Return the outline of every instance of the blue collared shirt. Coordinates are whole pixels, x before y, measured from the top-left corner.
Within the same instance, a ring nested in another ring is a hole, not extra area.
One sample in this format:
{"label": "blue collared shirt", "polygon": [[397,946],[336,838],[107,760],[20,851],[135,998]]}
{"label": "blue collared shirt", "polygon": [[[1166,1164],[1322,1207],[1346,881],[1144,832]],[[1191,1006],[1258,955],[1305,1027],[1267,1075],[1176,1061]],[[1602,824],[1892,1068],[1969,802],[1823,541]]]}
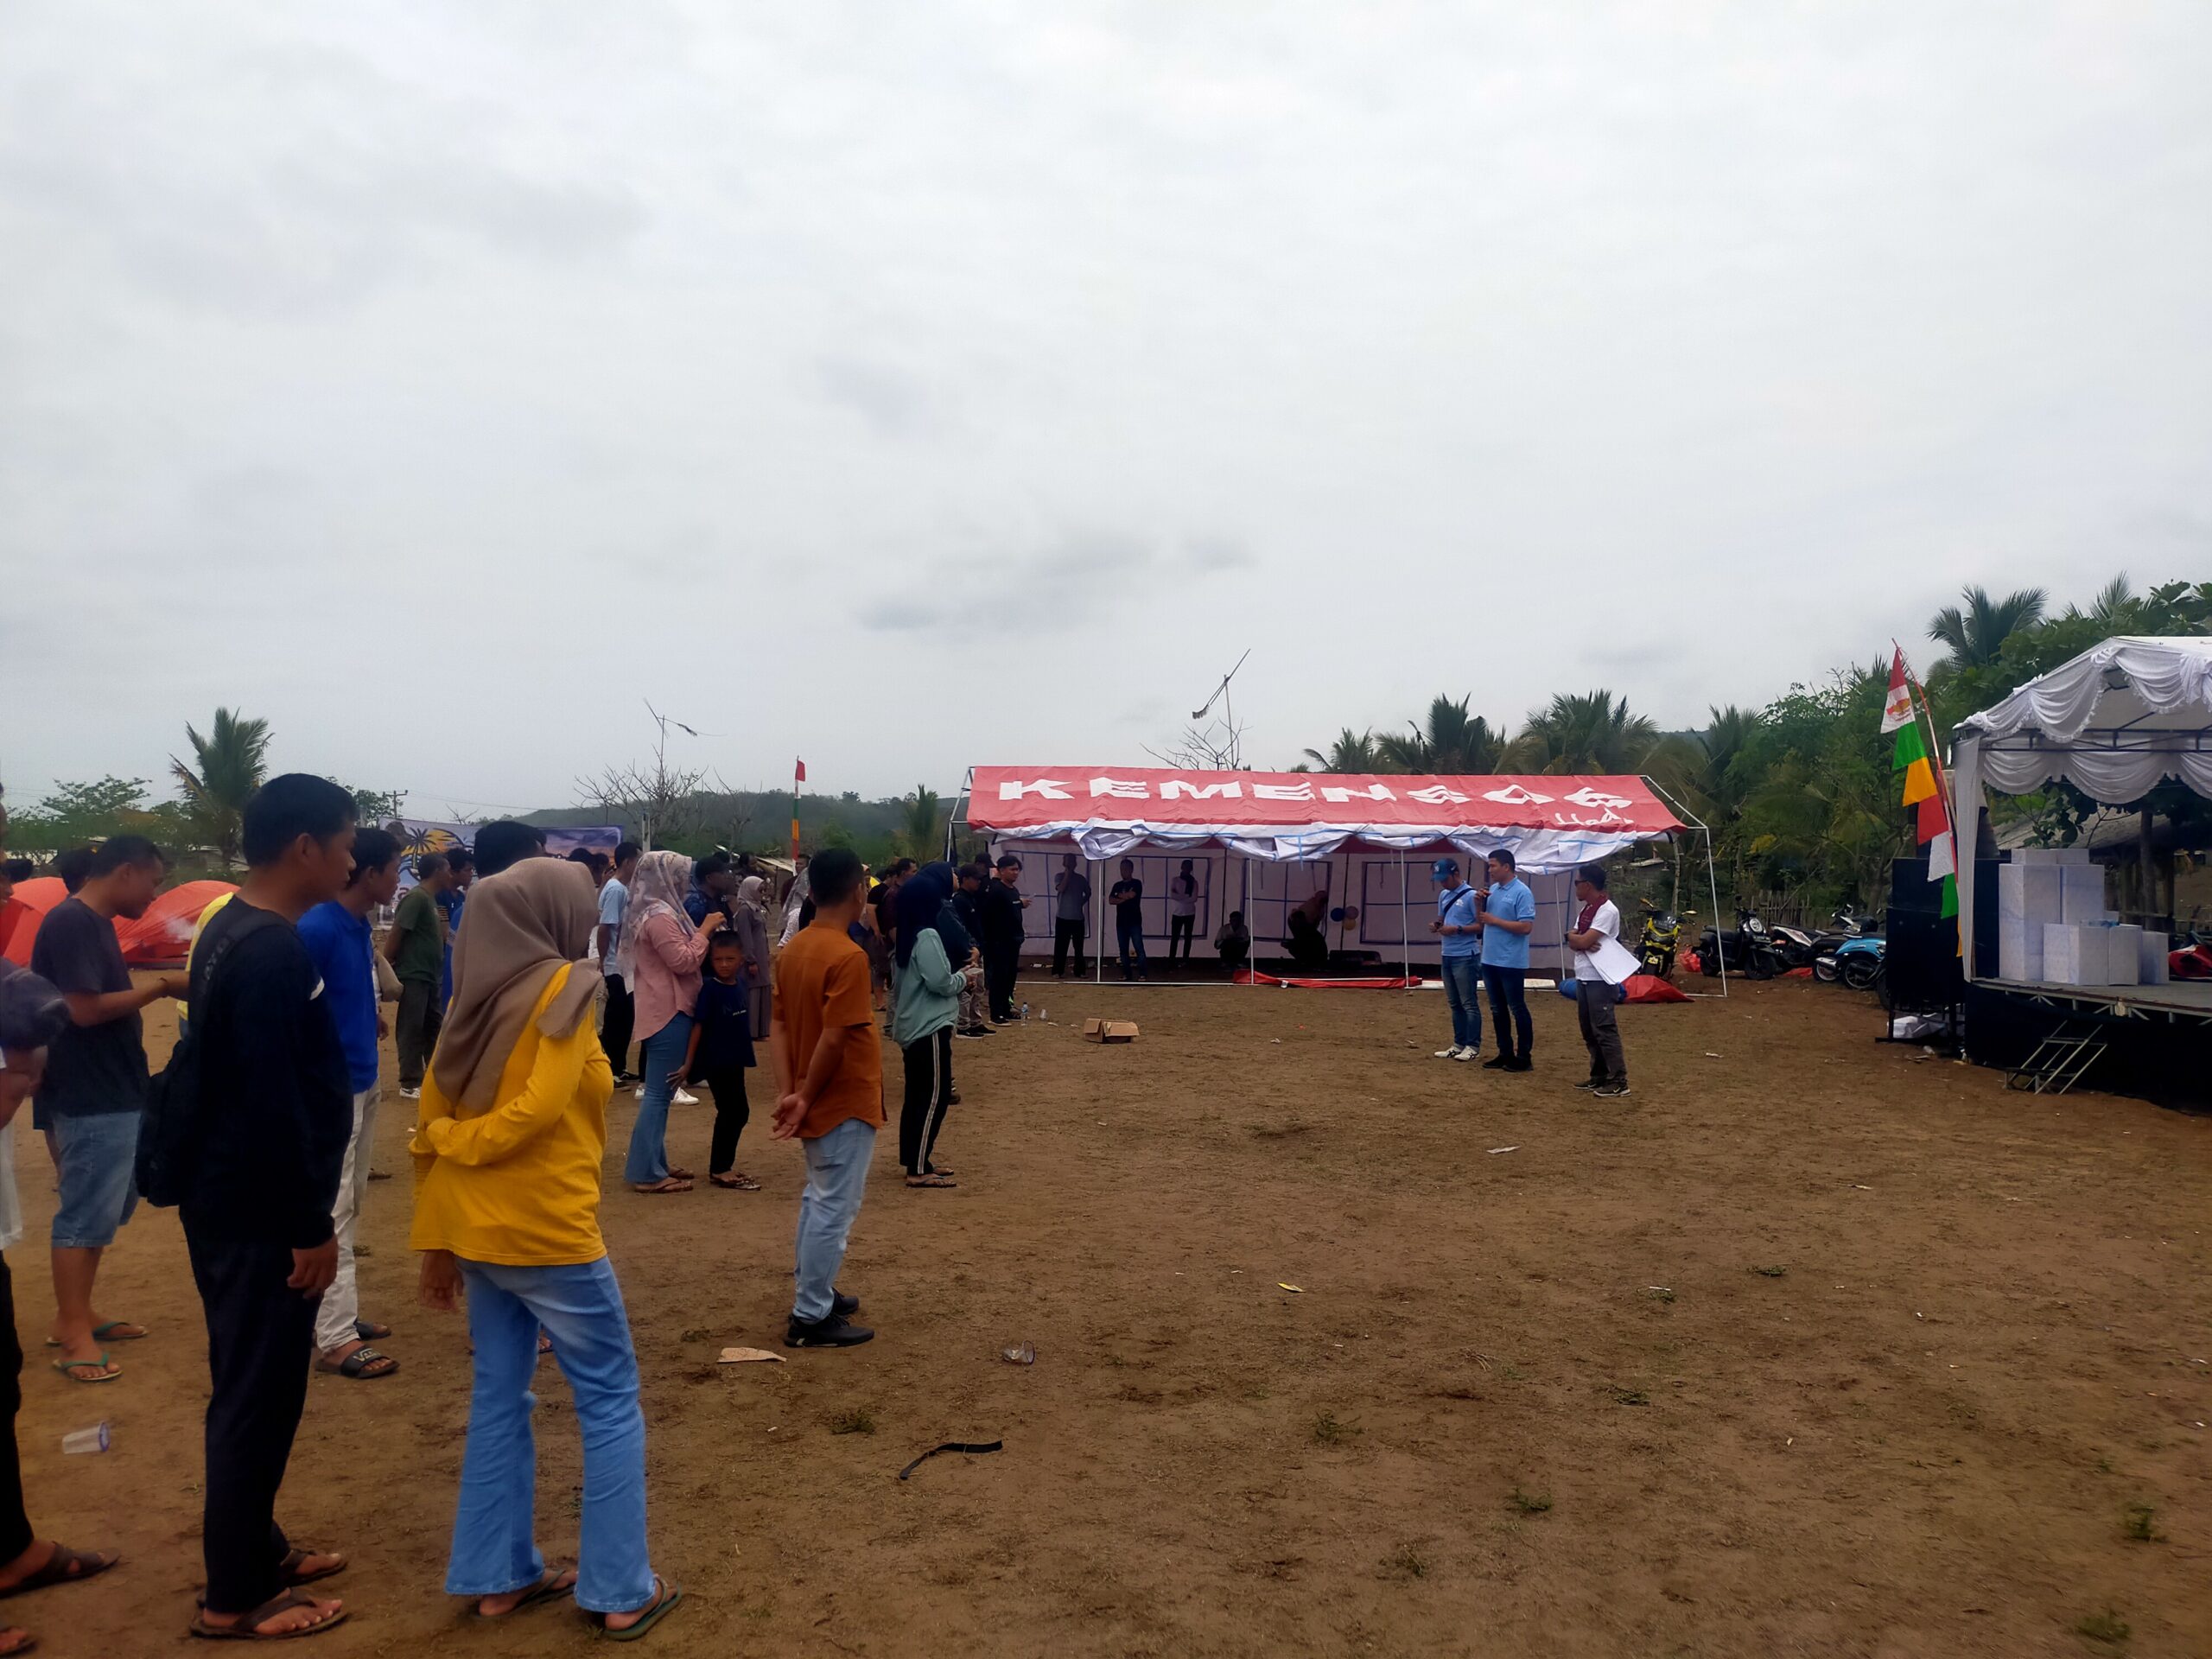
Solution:
{"label": "blue collared shirt", "polygon": [[1475,889],[1463,881],[1452,887],[1440,890],[1437,895],[1439,920],[1446,925],[1470,928],[1466,933],[1442,935],[1440,941],[1441,955],[1447,958],[1471,958],[1482,953],[1482,935],[1471,931],[1476,918]]}
{"label": "blue collared shirt", "polygon": [[[1484,964],[1526,970],[1530,962],[1530,935],[1497,927],[1485,927],[1482,936],[1482,959]],[[1529,887],[1517,877],[1491,887],[1485,910],[1491,918],[1532,922],[1535,919],[1535,900]]]}

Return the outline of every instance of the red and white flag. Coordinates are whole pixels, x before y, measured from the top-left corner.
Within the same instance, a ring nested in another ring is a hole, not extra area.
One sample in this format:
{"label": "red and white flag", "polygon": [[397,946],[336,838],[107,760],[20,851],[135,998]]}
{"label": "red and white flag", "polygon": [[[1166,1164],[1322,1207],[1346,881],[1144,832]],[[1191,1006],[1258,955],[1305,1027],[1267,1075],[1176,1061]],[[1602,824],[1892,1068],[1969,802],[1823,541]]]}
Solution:
{"label": "red and white flag", "polygon": [[1914,713],[1901,647],[1892,647],[1895,652],[1889,678],[1885,709],[1880,727],[1882,733],[1893,732],[1912,722]]}
{"label": "red and white flag", "polygon": [[795,784],[804,784],[806,780],[806,768],[803,759],[795,759]]}

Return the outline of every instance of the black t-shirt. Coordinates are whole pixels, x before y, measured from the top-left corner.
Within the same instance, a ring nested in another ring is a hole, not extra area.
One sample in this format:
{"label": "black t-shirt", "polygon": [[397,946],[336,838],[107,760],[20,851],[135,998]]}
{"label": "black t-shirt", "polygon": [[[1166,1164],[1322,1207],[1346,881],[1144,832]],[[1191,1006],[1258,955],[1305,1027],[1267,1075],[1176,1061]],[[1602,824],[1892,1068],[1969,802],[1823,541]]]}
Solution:
{"label": "black t-shirt", "polygon": [[1026,938],[1027,928],[1021,908],[1021,894],[995,878],[987,887],[982,899],[982,934],[985,947],[1003,955],[1010,951],[1017,953]]}
{"label": "black t-shirt", "polygon": [[702,981],[694,1014],[700,1037],[692,1075],[704,1079],[715,1072],[753,1066],[756,1063],[752,1030],[750,988],[741,976],[735,984],[728,984],[709,976]]}
{"label": "black t-shirt", "polygon": [[208,924],[195,950],[190,1014],[202,1046],[203,1120],[181,1211],[186,1225],[206,1236],[275,1241],[298,1250],[327,1241],[353,1118],[350,1073],[319,973],[294,928],[278,919],[226,950],[228,938],[259,912],[238,897],[224,906]]}
{"label": "black t-shirt", "polygon": [[1132,876],[1123,878],[1118,881],[1109,894],[1109,900],[1116,906],[1117,922],[1122,926],[1132,927],[1141,926],[1142,918],[1141,903],[1144,887],[1141,879]]}
{"label": "black t-shirt", "polygon": [[[136,1010],[93,1027],[69,1024],[50,1046],[47,1069],[36,1096],[35,1120],[42,1128],[53,1118],[143,1111],[149,1077],[141,1014]],[[130,989],[132,983],[112,922],[73,895],[58,905],[43,918],[34,941],[30,969],[66,994],[104,994]]]}

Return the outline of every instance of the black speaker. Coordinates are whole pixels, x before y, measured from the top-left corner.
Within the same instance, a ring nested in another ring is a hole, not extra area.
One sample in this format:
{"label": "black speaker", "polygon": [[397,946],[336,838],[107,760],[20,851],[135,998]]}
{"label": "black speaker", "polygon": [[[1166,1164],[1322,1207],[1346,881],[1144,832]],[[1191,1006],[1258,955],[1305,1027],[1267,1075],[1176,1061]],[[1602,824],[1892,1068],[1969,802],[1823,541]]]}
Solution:
{"label": "black speaker", "polygon": [[1959,933],[1955,918],[1942,916],[1942,881],[1928,880],[1925,855],[1894,860],[1885,954],[1885,999],[1893,1010],[1929,1013],[1950,1007],[1961,1000],[1964,977],[1958,952]]}

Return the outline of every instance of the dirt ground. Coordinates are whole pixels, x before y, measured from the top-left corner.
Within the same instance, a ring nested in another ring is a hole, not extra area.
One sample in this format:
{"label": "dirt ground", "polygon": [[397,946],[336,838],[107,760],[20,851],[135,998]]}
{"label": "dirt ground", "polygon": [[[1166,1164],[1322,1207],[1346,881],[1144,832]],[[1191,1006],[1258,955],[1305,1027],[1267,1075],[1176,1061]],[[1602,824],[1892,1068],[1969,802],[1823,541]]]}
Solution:
{"label": "dirt ground", "polygon": [[[801,1166],[796,1149],[749,1131],[741,1157],[766,1190],[641,1198],[615,1179],[631,1111],[619,1096],[604,1220],[644,1367],[655,1560],[688,1599],[643,1649],[673,1655],[2172,1655],[2212,1654],[2211,1122],[2105,1096],[2024,1098],[1993,1075],[1874,1043],[1872,1005],[1824,986],[1741,987],[1732,1001],[1623,1011],[1635,1094],[1607,1103],[1567,1087],[1585,1068],[1567,1002],[1535,995],[1538,1071],[1516,1077],[1433,1060],[1446,1024],[1440,995],[1039,986],[1051,1020],[955,1049],[963,1090],[941,1146],[957,1192],[904,1191],[887,1135],[843,1280],[881,1333],[868,1348],[718,1370],[720,1347],[779,1339]],[[41,1365],[48,1166],[27,1130],[17,1154],[29,1232],[10,1258],[30,1357],[19,1432],[35,1521],[79,1545],[118,1544],[126,1562],[98,1588],[48,1591],[5,1609],[62,1656],[180,1650],[196,1578],[204,1341],[174,1212],[141,1211],[109,1258],[100,1308],[156,1325],[111,1385],[70,1385]],[[590,1639],[565,1607],[479,1628],[440,1589],[469,1391],[462,1326],[412,1305],[402,1104],[387,1092],[366,1227],[365,1311],[394,1324],[400,1374],[372,1383],[316,1377],[283,1510],[297,1538],[351,1551],[349,1625],[302,1649],[319,1656],[564,1654]],[[579,1461],[564,1384],[549,1363],[540,1385],[541,1539],[550,1554],[573,1552]],[[1141,1020],[1135,1046],[1086,1045],[1070,1022],[1098,1013]],[[1002,1453],[897,1470],[938,1441],[1004,1439]],[[703,1168],[709,1110],[678,1109],[671,1145]],[[107,1415],[115,1450],[65,1459],[60,1434]],[[1027,1370],[999,1357],[1023,1339],[1039,1353]]]}

